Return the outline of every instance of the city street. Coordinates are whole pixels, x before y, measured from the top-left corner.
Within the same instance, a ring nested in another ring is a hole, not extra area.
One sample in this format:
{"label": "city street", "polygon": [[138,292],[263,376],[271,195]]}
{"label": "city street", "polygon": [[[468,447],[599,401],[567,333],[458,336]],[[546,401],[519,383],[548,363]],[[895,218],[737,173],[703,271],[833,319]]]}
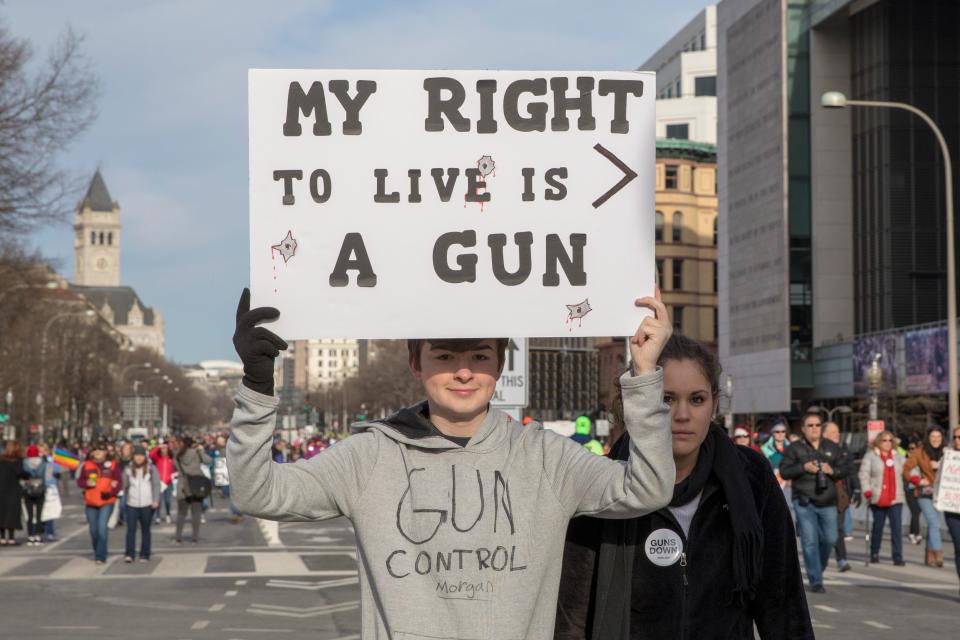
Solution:
{"label": "city street", "polygon": [[[61,541],[40,547],[23,546],[0,550],[0,615],[10,636],[40,640],[58,638],[111,638],[242,639],[302,635],[323,640],[359,638],[359,596],[352,531],[345,519],[313,524],[296,523],[280,524],[279,543],[269,544],[257,521],[247,517],[240,525],[231,524],[221,501],[208,513],[199,544],[174,545],[172,523],[154,526],[154,555],[149,563],[123,563],[123,529],[111,531],[109,560],[105,566],[93,565],[82,510],[73,497],[60,521]],[[824,595],[808,594],[811,615],[819,638],[901,637],[953,633],[960,606],[950,544],[943,570],[921,566],[922,546],[906,545],[907,567],[897,568],[890,563],[888,544],[883,545],[883,564],[864,567],[863,535],[847,544],[853,570],[840,575],[833,562],[826,574]]]}
{"label": "city street", "polygon": [[201,542],[192,546],[188,532],[181,547],[173,543],[174,524],[155,525],[151,562],[126,564],[122,557],[125,528],[110,532],[110,555],[106,565],[94,565],[80,502],[74,495],[59,522],[61,541],[38,547],[3,548],[0,554],[0,617],[4,622],[4,636],[42,640],[67,637],[74,638],[241,639],[277,637],[308,632],[311,639],[336,640],[359,639],[359,595],[352,530],[345,520],[314,524],[282,525],[280,545],[268,545],[255,519],[247,518],[239,525],[232,525],[222,503],[207,513],[208,524],[201,526]]}

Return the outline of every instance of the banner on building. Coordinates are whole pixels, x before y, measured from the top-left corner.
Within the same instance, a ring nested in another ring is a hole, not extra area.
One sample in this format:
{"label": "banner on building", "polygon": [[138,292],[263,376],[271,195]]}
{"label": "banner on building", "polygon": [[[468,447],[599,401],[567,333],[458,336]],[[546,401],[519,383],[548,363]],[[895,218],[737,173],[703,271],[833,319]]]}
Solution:
{"label": "banner on building", "polygon": [[930,394],[946,393],[948,389],[948,335],[946,326],[909,331],[904,334],[905,368],[905,378],[904,389],[907,393]]}
{"label": "banner on building", "polygon": [[655,75],[633,72],[365,71],[361,70],[250,70],[249,79],[250,242],[252,303],[280,308],[281,316],[271,329],[286,339],[351,337],[366,338],[632,335],[643,316],[633,300],[652,293],[654,282]]}

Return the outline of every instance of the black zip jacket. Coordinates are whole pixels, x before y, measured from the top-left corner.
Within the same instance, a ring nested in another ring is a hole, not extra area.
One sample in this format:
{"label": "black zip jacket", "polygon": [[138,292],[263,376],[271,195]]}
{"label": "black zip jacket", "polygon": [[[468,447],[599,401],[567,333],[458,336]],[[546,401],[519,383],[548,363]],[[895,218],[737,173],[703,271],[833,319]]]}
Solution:
{"label": "black zip jacket", "polygon": [[[780,472],[783,479],[792,480],[792,497],[803,505],[811,503],[817,506],[837,506],[837,495],[835,481],[844,480],[850,473],[850,458],[842,455],[839,447],[829,440],[821,439],[816,450],[804,439],[798,441],[787,448],[781,461]],[[816,494],[816,475],[807,472],[803,467],[806,462],[818,460],[822,463],[829,463],[834,473],[827,476],[826,490]]]}
{"label": "black zip jacket", "polygon": [[[790,514],[781,490],[765,457],[747,448],[737,446],[763,528],[763,567],[756,598],[743,604],[733,601],[732,555],[733,537],[726,501],[718,481],[712,476],[704,489],[687,538],[668,508],[640,518],[620,521],[584,517],[573,519],[569,525],[559,597],[555,638],[565,640],[716,639],[753,638],[754,623],[762,639],[813,639],[796,546],[796,539]],[[667,528],[682,539],[683,551],[680,560],[669,566],[658,566],[649,560],[645,543],[652,532]]]}

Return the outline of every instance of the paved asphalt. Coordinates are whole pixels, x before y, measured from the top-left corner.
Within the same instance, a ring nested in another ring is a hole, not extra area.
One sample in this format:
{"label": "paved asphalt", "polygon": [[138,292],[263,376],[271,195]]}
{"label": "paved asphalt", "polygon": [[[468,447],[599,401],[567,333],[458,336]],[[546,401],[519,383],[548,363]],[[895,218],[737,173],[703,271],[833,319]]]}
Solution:
{"label": "paved asphalt", "polygon": [[[39,547],[0,548],[0,628],[2,637],[36,639],[106,639],[239,640],[292,637],[322,640],[359,639],[359,597],[352,530],[343,518],[325,523],[280,525],[278,542],[252,518],[233,525],[219,502],[208,514],[197,544],[174,545],[172,524],[154,526],[154,553],[149,563],[124,564],[122,557],[124,530],[111,530],[109,563],[101,566],[93,564],[88,534],[76,496],[71,496],[59,525],[60,541]],[[818,638],[897,638],[956,637],[960,613],[957,577],[950,552],[944,569],[922,567],[922,547],[907,545],[908,567],[893,567],[886,542],[882,564],[865,567],[862,537],[848,544],[854,570],[841,574],[832,566],[825,575],[826,594],[807,594]]]}

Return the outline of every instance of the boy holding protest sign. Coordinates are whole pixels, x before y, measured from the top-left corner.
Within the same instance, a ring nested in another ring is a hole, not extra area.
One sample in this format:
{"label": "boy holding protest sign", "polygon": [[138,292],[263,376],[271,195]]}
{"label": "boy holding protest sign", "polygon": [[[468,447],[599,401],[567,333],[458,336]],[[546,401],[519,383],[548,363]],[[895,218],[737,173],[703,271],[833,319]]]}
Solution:
{"label": "boy holding protest sign", "polygon": [[675,471],[671,453],[670,413],[663,401],[662,372],[655,364],[673,329],[660,297],[638,299],[635,304],[653,309],[631,339],[632,371],[621,378],[626,427],[631,436],[630,460],[618,462],[593,455],[573,441],[535,426],[522,426],[488,406],[504,363],[505,340],[411,340],[409,361],[412,374],[423,383],[427,400],[385,419],[354,425],[354,435],[305,462],[282,465],[271,462],[270,448],[278,399],[273,396],[273,360],[287,343],[257,323],[280,316],[276,308],[249,309],[249,291],[245,290],[239,305],[234,343],[244,364],[244,380],[237,395],[227,459],[235,505],[245,513],[269,519],[292,521],[321,520],[344,515],[353,522],[357,538],[362,604],[362,638],[552,638],[565,532],[570,517],[586,514],[609,518],[632,518],[660,509],[671,500]]}

